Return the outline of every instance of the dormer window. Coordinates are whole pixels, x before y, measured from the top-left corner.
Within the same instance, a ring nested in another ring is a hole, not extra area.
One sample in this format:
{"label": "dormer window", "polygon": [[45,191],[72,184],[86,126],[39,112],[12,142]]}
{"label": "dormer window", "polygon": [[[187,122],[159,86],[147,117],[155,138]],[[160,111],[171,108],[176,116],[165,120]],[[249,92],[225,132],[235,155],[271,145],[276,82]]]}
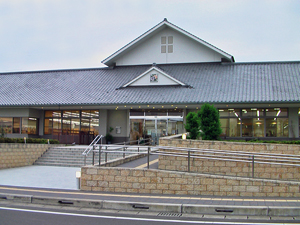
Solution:
{"label": "dormer window", "polygon": [[173,53],[173,36],[162,36],[161,39],[161,53]]}

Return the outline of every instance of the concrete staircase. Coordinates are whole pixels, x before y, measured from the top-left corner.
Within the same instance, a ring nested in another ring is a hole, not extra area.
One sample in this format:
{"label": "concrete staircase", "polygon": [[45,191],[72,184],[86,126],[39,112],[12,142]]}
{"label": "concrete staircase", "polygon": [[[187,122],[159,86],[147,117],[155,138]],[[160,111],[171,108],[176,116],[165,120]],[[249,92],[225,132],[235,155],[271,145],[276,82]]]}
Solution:
{"label": "concrete staircase", "polygon": [[[84,157],[82,154],[86,148],[88,146],[71,146],[69,147],[57,147],[48,149],[34,164],[35,165],[53,166],[72,167],[79,167],[84,166]],[[108,154],[108,158],[107,160],[109,161],[114,159],[123,157],[123,154],[117,153],[113,154]],[[86,160],[86,165],[91,165],[92,163],[92,151],[88,156]],[[97,152],[95,155],[95,165],[98,161],[99,159],[99,155]],[[101,162],[104,162],[105,158],[103,153]]]}

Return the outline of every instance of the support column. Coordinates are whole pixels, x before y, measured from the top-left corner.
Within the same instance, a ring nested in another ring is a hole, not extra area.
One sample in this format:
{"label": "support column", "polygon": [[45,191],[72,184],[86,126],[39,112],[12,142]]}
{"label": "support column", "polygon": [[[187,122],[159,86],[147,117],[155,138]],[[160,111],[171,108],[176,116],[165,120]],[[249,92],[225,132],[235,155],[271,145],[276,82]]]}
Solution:
{"label": "support column", "polygon": [[299,109],[298,107],[296,108],[290,108],[288,109],[289,115],[289,138],[299,138],[299,117],[298,113]]}
{"label": "support column", "polygon": [[108,120],[107,111],[106,109],[102,109],[100,110],[99,111],[99,134],[105,136],[107,132],[107,128]]}

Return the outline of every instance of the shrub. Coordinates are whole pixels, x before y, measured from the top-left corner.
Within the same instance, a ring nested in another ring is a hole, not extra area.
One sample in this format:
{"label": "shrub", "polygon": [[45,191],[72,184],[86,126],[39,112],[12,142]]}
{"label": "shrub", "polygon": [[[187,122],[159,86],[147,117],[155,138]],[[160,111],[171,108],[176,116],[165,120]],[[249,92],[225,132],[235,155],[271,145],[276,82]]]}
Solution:
{"label": "shrub", "polygon": [[[24,139],[22,138],[2,138],[4,137],[0,138],[0,143],[24,143]],[[36,138],[27,138],[26,141],[26,143],[31,143],[42,144],[46,144],[48,143],[48,139]],[[59,144],[59,141],[54,139],[49,139],[49,143],[52,144]]]}
{"label": "shrub", "polygon": [[188,133],[189,131],[190,136],[188,136],[192,139],[196,139],[198,138],[200,134],[199,129],[199,120],[197,114],[194,112],[189,112],[186,117],[186,123],[185,128]]}
{"label": "shrub", "polygon": [[201,136],[203,140],[218,140],[220,139],[220,135],[222,132],[218,110],[212,105],[206,103],[202,106],[200,110],[197,114],[200,122],[200,131],[201,129],[200,136]]}

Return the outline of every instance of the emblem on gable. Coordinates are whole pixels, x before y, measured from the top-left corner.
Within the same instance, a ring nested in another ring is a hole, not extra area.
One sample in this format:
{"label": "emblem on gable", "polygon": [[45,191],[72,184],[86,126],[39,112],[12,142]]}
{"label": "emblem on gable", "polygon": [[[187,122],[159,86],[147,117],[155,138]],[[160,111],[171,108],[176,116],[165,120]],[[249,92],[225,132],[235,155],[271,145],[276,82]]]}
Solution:
{"label": "emblem on gable", "polygon": [[150,77],[150,82],[158,82],[158,74],[151,74]]}

